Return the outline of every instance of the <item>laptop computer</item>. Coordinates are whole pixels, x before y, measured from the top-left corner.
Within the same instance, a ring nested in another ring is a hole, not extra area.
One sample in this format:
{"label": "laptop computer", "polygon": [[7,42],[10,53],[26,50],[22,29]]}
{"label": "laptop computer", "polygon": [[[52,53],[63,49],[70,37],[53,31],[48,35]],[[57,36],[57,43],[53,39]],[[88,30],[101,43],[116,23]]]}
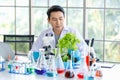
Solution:
{"label": "laptop computer", "polygon": [[10,56],[10,59],[14,59],[15,55],[12,50],[10,46],[6,43],[2,42],[0,42],[0,56],[1,56],[6,60],[8,60],[8,56]]}
{"label": "laptop computer", "polygon": [[111,68],[115,66],[115,63],[111,63],[103,62],[99,62],[97,63],[100,67],[101,65],[101,68]]}

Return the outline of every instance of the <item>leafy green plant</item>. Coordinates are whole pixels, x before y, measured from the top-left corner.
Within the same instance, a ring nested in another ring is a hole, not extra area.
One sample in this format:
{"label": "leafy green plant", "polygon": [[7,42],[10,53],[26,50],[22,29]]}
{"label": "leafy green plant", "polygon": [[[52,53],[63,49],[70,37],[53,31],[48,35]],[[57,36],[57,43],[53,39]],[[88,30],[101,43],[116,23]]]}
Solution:
{"label": "leafy green plant", "polygon": [[66,34],[65,35],[63,38],[59,39],[57,46],[60,48],[64,48],[72,50],[77,50],[77,45],[75,44],[80,43],[80,41],[76,36],[75,34],[69,32]]}
{"label": "leafy green plant", "polygon": [[[59,39],[57,46],[61,49],[61,52],[62,53],[65,53],[63,52],[62,52],[63,50],[62,51],[63,48],[69,50],[74,51],[72,50],[77,50],[78,49],[77,44],[78,43],[80,43],[80,41],[76,36],[75,34],[68,32],[70,33],[65,34],[65,36],[63,38]],[[69,51],[65,54],[63,55],[65,56],[62,56],[63,61],[65,62],[72,57],[69,56],[72,56],[68,53],[71,51]]]}

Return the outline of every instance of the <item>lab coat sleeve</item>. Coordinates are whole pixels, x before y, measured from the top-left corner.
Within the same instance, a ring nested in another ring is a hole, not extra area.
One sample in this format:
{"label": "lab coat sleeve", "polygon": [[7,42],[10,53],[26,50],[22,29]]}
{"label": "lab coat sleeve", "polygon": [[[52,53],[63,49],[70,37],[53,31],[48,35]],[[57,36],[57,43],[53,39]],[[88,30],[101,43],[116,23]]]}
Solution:
{"label": "lab coat sleeve", "polygon": [[31,51],[35,51],[38,52],[40,48],[42,48],[43,43],[42,39],[44,34],[41,33],[35,42],[33,43]]}
{"label": "lab coat sleeve", "polygon": [[80,41],[81,42],[77,44],[78,48],[78,50],[83,54],[81,55],[85,56],[89,53],[87,53],[88,46],[83,38],[77,30],[75,31],[76,33],[76,35]]}

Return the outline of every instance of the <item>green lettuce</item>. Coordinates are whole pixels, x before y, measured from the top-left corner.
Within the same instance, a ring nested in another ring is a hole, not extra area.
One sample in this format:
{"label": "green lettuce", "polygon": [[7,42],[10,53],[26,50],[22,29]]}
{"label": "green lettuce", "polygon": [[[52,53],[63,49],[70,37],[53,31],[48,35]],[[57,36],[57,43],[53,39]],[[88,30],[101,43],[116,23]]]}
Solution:
{"label": "green lettuce", "polygon": [[58,40],[58,42],[57,46],[62,49],[63,48],[69,49],[72,50],[77,50],[78,48],[76,44],[79,43],[80,43],[80,41],[76,36],[75,34],[68,32],[69,33],[65,34],[66,35],[62,38]]}

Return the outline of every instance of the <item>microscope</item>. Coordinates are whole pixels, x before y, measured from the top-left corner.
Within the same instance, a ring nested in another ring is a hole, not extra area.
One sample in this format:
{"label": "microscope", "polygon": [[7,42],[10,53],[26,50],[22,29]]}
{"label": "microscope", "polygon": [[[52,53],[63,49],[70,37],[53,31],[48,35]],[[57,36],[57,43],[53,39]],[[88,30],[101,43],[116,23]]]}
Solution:
{"label": "microscope", "polygon": [[52,33],[46,33],[42,40],[43,40],[43,47],[45,50],[45,58],[48,59],[49,59],[49,55],[53,55],[55,53],[52,53],[52,47],[53,49],[55,45],[54,42],[54,38]]}

